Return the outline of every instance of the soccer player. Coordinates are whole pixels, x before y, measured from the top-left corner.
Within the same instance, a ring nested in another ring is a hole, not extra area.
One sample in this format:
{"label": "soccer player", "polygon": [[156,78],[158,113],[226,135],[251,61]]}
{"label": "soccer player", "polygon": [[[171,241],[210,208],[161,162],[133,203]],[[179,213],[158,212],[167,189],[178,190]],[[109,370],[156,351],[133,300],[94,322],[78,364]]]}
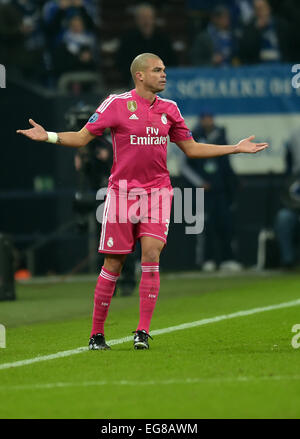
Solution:
{"label": "soccer player", "polygon": [[[134,89],[122,94],[110,96],[104,100],[82,129],[76,132],[48,132],[30,118],[31,129],[16,131],[35,141],[44,141],[77,148],[85,146],[97,136],[101,136],[106,128],[111,128],[114,157],[104,209],[99,251],[105,254],[104,264],[99,275],[95,291],[92,329],[89,342],[89,349],[94,350],[110,349],[105,340],[104,333],[104,325],[114,290],[127,254],[134,251],[136,240],[140,240],[142,253],[141,260],[142,273],[139,290],[140,296],[140,319],[134,337],[134,349],[148,349],[149,328],[158,295],[160,285],[159,268],[160,253],[165,245],[168,231],[172,189],[166,164],[167,152],[167,135],[190,158],[205,158],[237,153],[256,153],[268,147],[267,143],[253,143],[254,135],[244,139],[235,145],[214,145],[195,142],[175,102],[160,97],[156,94],[164,90],[166,83],[166,75],[164,63],[156,54],[144,53],[137,56],[131,64],[131,72],[135,85]],[[132,193],[145,202],[140,204],[143,218],[147,221],[136,220],[137,216],[132,214],[134,200]],[[147,195],[157,191],[161,194],[152,210]],[[125,200],[129,204],[122,210],[120,206]]]}

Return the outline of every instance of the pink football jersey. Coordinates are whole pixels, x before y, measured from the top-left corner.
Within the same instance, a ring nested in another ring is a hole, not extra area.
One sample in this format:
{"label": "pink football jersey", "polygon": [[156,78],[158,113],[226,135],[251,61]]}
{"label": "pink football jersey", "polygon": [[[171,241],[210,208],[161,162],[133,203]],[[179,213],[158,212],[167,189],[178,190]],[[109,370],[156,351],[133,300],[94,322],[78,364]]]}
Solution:
{"label": "pink football jersey", "polygon": [[110,128],[112,137],[114,157],[109,183],[109,187],[116,190],[121,189],[118,182],[127,181],[127,191],[137,188],[142,188],[148,192],[152,189],[166,187],[170,185],[169,173],[167,167],[167,136],[173,142],[192,139],[192,135],[185,122],[175,102],[157,96],[153,104],[136,93],[135,89],[118,95],[110,95],[97,109],[85,126],[90,133],[96,136],[101,136],[106,128]]}

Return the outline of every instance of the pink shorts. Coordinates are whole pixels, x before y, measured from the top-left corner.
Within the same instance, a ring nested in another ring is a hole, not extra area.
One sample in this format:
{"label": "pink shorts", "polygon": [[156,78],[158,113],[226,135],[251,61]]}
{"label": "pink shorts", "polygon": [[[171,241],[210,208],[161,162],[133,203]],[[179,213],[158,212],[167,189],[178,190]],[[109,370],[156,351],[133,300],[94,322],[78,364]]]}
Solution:
{"label": "pink shorts", "polygon": [[124,254],[133,252],[138,239],[143,236],[149,236],[164,242],[166,244],[170,220],[170,216],[173,194],[172,186],[158,189],[149,194],[137,195],[121,195],[109,188],[104,207],[102,226],[99,248],[99,253]]}

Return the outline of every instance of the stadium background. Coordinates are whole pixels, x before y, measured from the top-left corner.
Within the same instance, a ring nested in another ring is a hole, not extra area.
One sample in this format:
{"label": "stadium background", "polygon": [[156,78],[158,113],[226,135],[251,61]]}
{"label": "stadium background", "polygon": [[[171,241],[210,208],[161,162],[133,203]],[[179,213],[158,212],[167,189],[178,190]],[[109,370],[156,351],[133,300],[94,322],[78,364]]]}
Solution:
{"label": "stadium background", "polygon": [[[140,2],[132,0],[98,1],[79,2],[81,7],[85,7],[92,18],[96,49],[93,70],[82,77],[61,78],[65,72],[59,75],[51,65],[51,56],[56,49],[49,40],[45,8],[55,2],[37,1],[0,1],[0,8],[14,7],[22,18],[12,19],[11,26],[28,22],[33,23],[43,42],[23,47],[23,61],[18,57],[20,46],[12,44],[10,57],[7,49],[14,36],[3,26],[0,32],[0,62],[7,68],[6,88],[0,90],[1,144],[0,204],[0,233],[9,236],[13,246],[14,270],[27,269],[32,275],[53,281],[53,276],[64,276],[89,273],[96,277],[100,261],[97,257],[96,250],[99,233],[89,214],[89,228],[79,228],[78,211],[73,210],[75,195],[78,190],[78,177],[74,164],[75,150],[48,144],[37,144],[15,134],[16,129],[27,127],[29,116],[51,131],[66,131],[70,124],[70,112],[86,107],[95,108],[107,94],[125,91],[128,87],[118,67],[117,54],[123,37],[134,25],[133,10]],[[217,123],[226,127],[229,143],[255,133],[258,141],[269,141],[271,148],[256,157],[236,156],[230,159],[239,181],[235,210],[236,235],[234,244],[246,277],[231,288],[243,288],[249,280],[249,270],[258,264],[259,236],[262,231],[273,231],[275,216],[282,205],[280,194],[285,181],[285,145],[291,134],[299,128],[300,89],[292,87],[292,66],[299,61],[300,41],[298,29],[300,22],[300,8],[297,1],[270,1],[273,15],[289,23],[289,33],[285,36],[292,49],[288,55],[282,54],[276,62],[257,62],[242,60],[237,56],[229,63],[218,67],[193,65],[191,58],[191,49],[198,34],[205,30],[215,7],[221,4],[231,11],[234,23],[238,20],[237,3],[246,3],[251,6],[252,2],[171,0],[163,2],[147,2],[156,8],[157,27],[169,37],[176,57],[176,65],[167,66],[168,84],[164,96],[177,101],[189,127],[193,130],[201,111],[213,111]],[[162,257],[161,265],[162,273],[189,270],[201,277],[199,255],[199,240],[197,236],[184,234],[184,224],[171,224],[167,248]],[[170,145],[168,157],[173,186],[184,187],[188,184],[181,174],[182,155],[174,145]],[[16,313],[19,324],[12,318],[13,308],[6,311],[1,304],[3,312],[0,322],[12,327],[44,320],[19,309]],[[273,268],[266,274],[275,280],[280,273],[278,249],[273,241],[265,251],[267,260],[262,268]],[[17,298],[22,302],[26,296],[24,281],[17,281],[16,288]],[[297,298],[298,272],[291,274],[293,295]],[[43,306],[35,289],[32,299],[37,305],[37,313]],[[204,283],[208,290],[221,288],[220,284],[211,287],[207,278]],[[53,292],[53,307],[58,298]],[[30,41],[27,32],[22,41]],[[53,314],[55,320],[65,317]],[[129,305],[124,297],[124,310]],[[57,291],[67,291],[60,285]],[[32,46],[38,49],[33,55]],[[213,412],[222,416],[222,411]],[[280,417],[277,411],[274,416]]]}
{"label": "stadium background", "polygon": [[[256,264],[259,231],[264,228],[272,228],[275,214],[280,205],[278,196],[284,171],[285,142],[297,126],[299,95],[290,82],[295,74],[291,72],[292,63],[282,65],[267,63],[256,66],[222,67],[211,70],[189,65],[189,50],[197,33],[205,24],[213,6],[212,2],[194,2],[172,1],[159,7],[157,13],[159,25],[167,33],[176,49],[179,68],[168,68],[169,84],[165,96],[177,101],[192,130],[199,114],[208,108],[214,112],[217,121],[226,127],[229,141],[233,142],[254,132],[258,139],[270,141],[271,149],[254,159],[245,157],[233,157],[230,162],[241,177],[236,210],[238,258],[247,268]],[[2,134],[2,147],[1,160],[3,164],[1,175],[1,231],[12,235],[16,249],[24,251],[74,217],[72,205],[76,188],[76,173],[73,159],[75,151],[47,145],[37,145],[15,135],[15,128],[27,126],[28,116],[39,121],[50,130],[57,131],[66,130],[68,125],[66,115],[75,104],[88,104],[95,109],[101,99],[111,92],[124,90],[116,62],[116,51],[121,36],[133,26],[132,8],[137,2],[117,3],[101,2],[97,10],[98,16],[95,33],[98,39],[98,71],[102,79],[100,91],[81,92],[73,85],[73,92],[66,93],[48,84],[44,77],[39,82],[7,66],[7,88],[1,91],[1,115],[6,127]],[[81,236],[71,227],[36,250],[36,274],[63,273],[70,270],[87,255],[87,237]],[[185,237],[178,224],[170,230],[169,245],[174,251],[165,252],[162,262],[162,268],[175,269],[197,268],[195,254],[196,236]],[[187,86],[197,79],[213,78],[217,87],[218,82],[227,82],[227,90],[220,91],[218,98],[214,92],[200,92],[201,85],[189,94]],[[169,159],[174,185],[183,186],[186,182],[181,181],[180,164]],[[250,90],[230,90],[229,84],[233,77],[240,85],[243,80],[251,83]],[[263,80],[267,88],[255,98],[252,93],[255,81]],[[48,177],[50,184],[44,190],[38,187],[37,181]],[[186,87],[187,92],[181,96],[176,90],[176,86]],[[182,258],[173,258],[179,248],[184,252]],[[276,14],[280,12],[279,2],[273,2]],[[122,16],[117,15],[119,8],[125,12]],[[281,13],[287,13],[287,5]],[[227,2],[228,7],[235,2]]]}

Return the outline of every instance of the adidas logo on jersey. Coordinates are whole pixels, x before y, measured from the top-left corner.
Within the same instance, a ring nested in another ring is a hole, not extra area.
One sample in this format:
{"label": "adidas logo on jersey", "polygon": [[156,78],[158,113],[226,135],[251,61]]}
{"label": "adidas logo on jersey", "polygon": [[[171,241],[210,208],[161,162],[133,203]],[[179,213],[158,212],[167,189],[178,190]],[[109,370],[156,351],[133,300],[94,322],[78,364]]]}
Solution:
{"label": "adidas logo on jersey", "polygon": [[128,118],[132,120],[132,119],[136,120],[140,119],[134,114],[132,114],[132,115]]}

